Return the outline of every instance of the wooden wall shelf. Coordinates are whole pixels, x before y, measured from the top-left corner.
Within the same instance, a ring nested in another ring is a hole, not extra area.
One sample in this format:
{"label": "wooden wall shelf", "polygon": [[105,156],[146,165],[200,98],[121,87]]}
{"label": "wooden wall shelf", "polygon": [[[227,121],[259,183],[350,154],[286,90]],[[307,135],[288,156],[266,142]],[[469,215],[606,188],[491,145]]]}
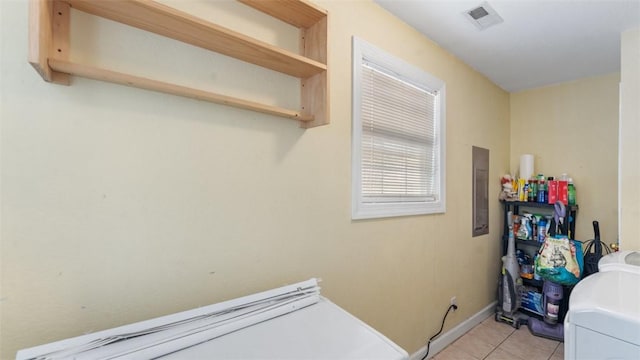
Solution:
{"label": "wooden wall shelf", "polygon": [[[244,35],[151,0],[122,0],[116,1],[94,0],[30,0],[30,10],[29,61],[46,81],[69,85],[69,74],[223,104],[297,120],[306,128],[328,124],[327,15],[326,11],[304,0],[238,0],[242,3],[299,28],[301,53],[294,53]],[[246,100],[131,75],[79,64],[68,61],[70,7],[84,12],[128,25],[222,54],[269,69],[293,76],[301,79],[301,109],[297,111],[258,103]]]}

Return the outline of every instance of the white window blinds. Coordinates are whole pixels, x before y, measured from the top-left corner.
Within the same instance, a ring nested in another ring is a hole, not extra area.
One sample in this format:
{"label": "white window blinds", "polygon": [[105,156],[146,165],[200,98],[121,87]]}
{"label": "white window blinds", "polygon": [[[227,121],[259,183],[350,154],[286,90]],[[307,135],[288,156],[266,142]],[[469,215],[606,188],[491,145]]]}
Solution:
{"label": "white window blinds", "polygon": [[364,63],[363,67],[362,100],[362,193],[364,202],[397,202],[432,201],[436,199],[435,166],[434,146],[435,142],[435,126],[434,122],[436,93],[426,91]]}
{"label": "white window blinds", "polygon": [[[394,59],[365,43],[357,45],[360,40],[354,39],[354,173],[353,179],[354,203],[353,218],[360,218],[418,214],[444,211],[442,152],[443,117],[442,106],[444,86],[432,81],[426,81],[424,76],[415,76],[416,68],[406,72],[408,64],[399,64],[400,60]],[[361,47],[358,52],[355,47]]]}

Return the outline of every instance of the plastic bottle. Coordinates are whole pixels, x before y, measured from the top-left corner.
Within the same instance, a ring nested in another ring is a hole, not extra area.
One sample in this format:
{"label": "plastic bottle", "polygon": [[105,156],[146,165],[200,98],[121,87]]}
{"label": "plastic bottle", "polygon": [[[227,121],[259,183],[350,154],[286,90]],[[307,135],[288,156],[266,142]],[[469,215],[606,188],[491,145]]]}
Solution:
{"label": "plastic bottle", "polygon": [[553,184],[551,182],[555,180],[555,178],[551,176],[547,178],[546,188],[545,195],[544,193],[545,197],[544,203],[549,203],[549,200],[552,195],[549,195],[552,191],[557,200],[557,181],[555,188],[552,189],[551,185]]}
{"label": "plastic bottle", "polygon": [[575,189],[572,178],[569,178],[568,181],[568,204],[571,205],[575,205],[576,203],[576,194]]}
{"label": "plastic bottle", "polygon": [[538,184],[537,201],[539,203],[546,203],[547,195],[546,196],[547,189],[546,184],[544,178],[540,179]]}
{"label": "plastic bottle", "polygon": [[533,179],[529,180],[529,197],[528,201],[533,202],[537,202],[537,181],[536,179]]}
{"label": "plastic bottle", "polygon": [[547,230],[547,221],[545,218],[541,218],[538,222],[538,229],[536,236],[537,236],[536,240],[540,243],[543,243],[545,239]]}
{"label": "plastic bottle", "polygon": [[537,264],[538,256],[537,254],[534,258],[534,280],[541,280],[541,276],[539,274],[537,270]]}

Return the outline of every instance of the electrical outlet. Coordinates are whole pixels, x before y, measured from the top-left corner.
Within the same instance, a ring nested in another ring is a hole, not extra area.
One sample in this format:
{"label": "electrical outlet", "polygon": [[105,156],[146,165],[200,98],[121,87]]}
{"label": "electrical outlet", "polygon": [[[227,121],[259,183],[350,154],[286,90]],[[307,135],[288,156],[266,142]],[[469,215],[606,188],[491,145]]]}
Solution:
{"label": "electrical outlet", "polygon": [[[451,296],[450,305],[455,305],[457,308],[457,305],[458,307],[457,300],[456,296],[453,296],[452,298]],[[455,309],[454,310],[455,312]]]}

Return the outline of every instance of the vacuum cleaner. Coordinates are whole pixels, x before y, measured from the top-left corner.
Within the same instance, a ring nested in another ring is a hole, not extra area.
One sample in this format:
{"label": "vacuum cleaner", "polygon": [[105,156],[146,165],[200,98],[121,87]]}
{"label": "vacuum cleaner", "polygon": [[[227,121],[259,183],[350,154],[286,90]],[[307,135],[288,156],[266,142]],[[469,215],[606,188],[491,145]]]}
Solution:
{"label": "vacuum cleaner", "polygon": [[[564,328],[563,323],[559,320],[563,295],[563,286],[548,280],[544,280],[542,292],[542,304],[544,315],[542,320],[534,318],[529,319],[528,324],[528,328],[533,335],[547,338],[558,341],[564,341]],[[554,219],[551,220],[550,235],[555,236],[556,232],[567,235],[568,233],[568,225],[563,221],[566,214],[563,203],[556,203],[555,207]]]}
{"label": "vacuum cleaner", "polygon": [[592,223],[594,231],[594,239],[588,241],[584,243],[585,250],[583,260],[584,258],[584,270],[582,276],[583,279],[590,275],[595,273],[599,271],[598,264],[603,255],[610,254],[611,250],[606,244],[602,243],[600,237],[599,222],[594,220]]}
{"label": "vacuum cleaner", "polygon": [[513,229],[513,218],[512,213],[510,210],[507,215],[509,232],[508,233],[508,247],[506,255],[502,257],[502,274],[500,277],[498,288],[498,304],[496,308],[495,321],[508,323],[515,328],[519,329],[520,325],[527,323],[528,317],[517,311],[521,304],[522,280],[519,274],[519,265],[516,257],[515,246],[515,239]]}
{"label": "vacuum cleaner", "polygon": [[528,328],[533,335],[547,338],[558,341],[564,341],[564,325],[559,321],[560,309],[563,297],[563,286],[547,280],[543,281],[542,299],[544,315],[543,320],[532,318],[528,320]]}

